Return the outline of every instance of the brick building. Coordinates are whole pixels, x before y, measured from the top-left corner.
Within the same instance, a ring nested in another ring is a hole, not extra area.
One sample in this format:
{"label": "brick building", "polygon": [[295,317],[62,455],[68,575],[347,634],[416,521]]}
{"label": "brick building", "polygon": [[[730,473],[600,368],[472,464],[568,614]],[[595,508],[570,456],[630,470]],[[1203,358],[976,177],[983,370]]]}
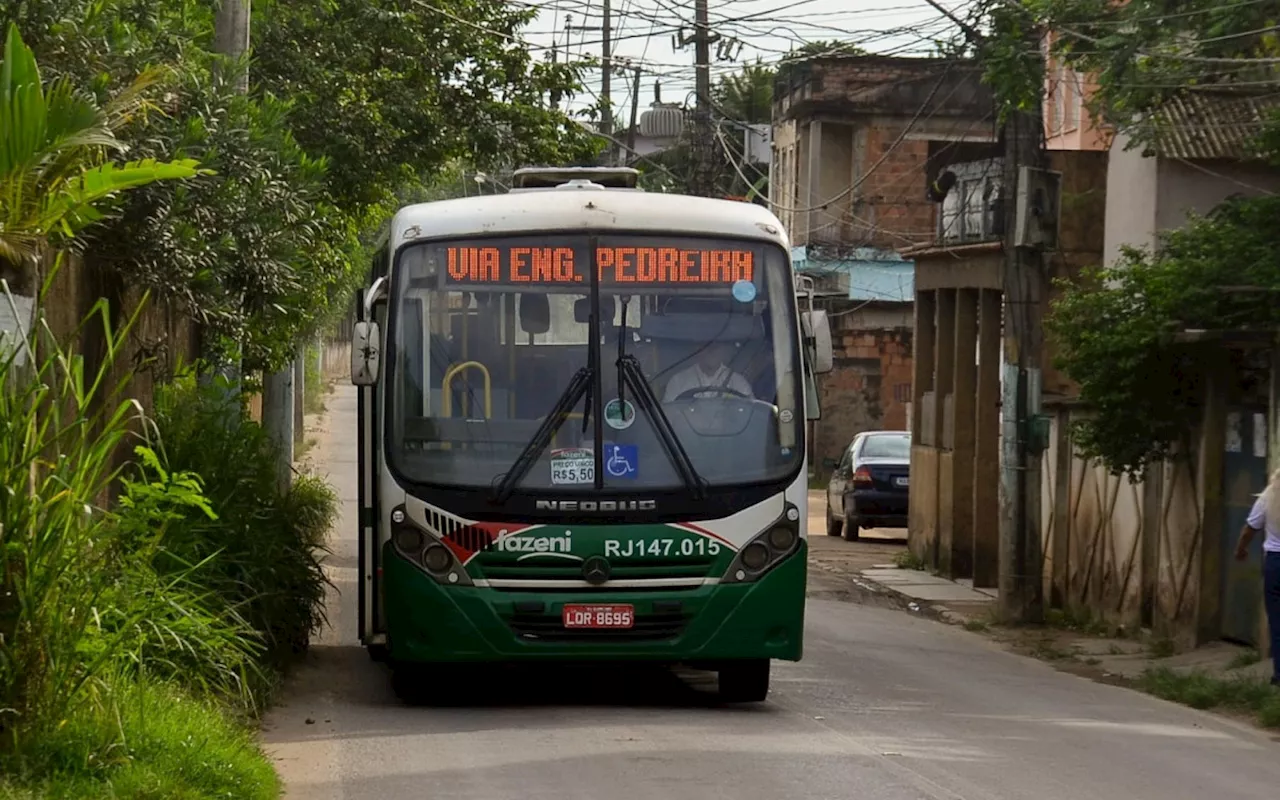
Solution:
{"label": "brick building", "polygon": [[838,56],[808,60],[781,69],[775,89],[770,203],[796,245],[796,270],[815,277],[818,294],[832,316],[837,368],[819,384],[823,418],[814,426],[815,464],[837,456],[857,432],[870,429],[907,427],[911,397],[914,264],[898,252],[936,239],[939,223],[938,206],[927,197],[927,185],[950,164],[990,156],[997,136],[989,89],[981,83],[981,69],[969,61],[868,56]]}
{"label": "brick building", "polygon": [[818,298],[833,314],[831,321],[835,355],[833,371],[818,377],[822,417],[812,425],[813,464],[820,465],[827,459],[838,459],[854,434],[872,428],[906,430],[911,408],[913,264],[892,253],[865,249],[852,251],[847,258],[840,258],[821,247],[798,247],[792,254],[798,272],[818,278]]}

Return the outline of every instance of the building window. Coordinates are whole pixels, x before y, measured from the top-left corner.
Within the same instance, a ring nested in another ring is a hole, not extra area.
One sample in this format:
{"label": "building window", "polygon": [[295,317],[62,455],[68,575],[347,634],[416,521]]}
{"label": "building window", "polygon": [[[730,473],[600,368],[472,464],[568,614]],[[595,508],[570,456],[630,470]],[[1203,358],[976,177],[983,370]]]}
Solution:
{"label": "building window", "polygon": [[939,237],[944,242],[979,241],[998,238],[1002,230],[1001,226],[999,201],[1000,197],[1001,167],[1000,158],[957,164],[948,168],[958,179],[943,201],[939,221]]}
{"label": "building window", "polygon": [[1079,74],[1073,71],[1067,71],[1061,90],[1064,95],[1064,107],[1063,128],[1064,132],[1073,131],[1079,128],[1082,99],[1081,81]]}
{"label": "building window", "polygon": [[1050,128],[1050,135],[1059,135],[1064,132],[1066,81],[1066,68],[1060,63],[1056,63],[1053,72],[1052,99],[1052,116]]}

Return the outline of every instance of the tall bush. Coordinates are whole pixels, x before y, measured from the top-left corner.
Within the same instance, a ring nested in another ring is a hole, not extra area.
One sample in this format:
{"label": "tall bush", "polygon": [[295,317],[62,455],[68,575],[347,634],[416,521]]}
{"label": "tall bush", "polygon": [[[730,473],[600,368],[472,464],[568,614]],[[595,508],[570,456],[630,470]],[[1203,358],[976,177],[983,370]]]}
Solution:
{"label": "tall bush", "polygon": [[239,397],[219,382],[203,384],[187,373],[156,393],[156,427],[169,470],[197,473],[205,479],[203,491],[219,518],[215,521],[196,513],[188,513],[158,563],[162,574],[207,561],[210,568],[201,572],[201,583],[262,635],[267,663],[279,666],[306,647],[310,638],[325,622],[323,604],[327,580],[320,562],[326,550],[325,537],[337,505],[332,490],[319,478],[300,475],[284,493],[277,485],[274,444],[262,428],[249,419]]}
{"label": "tall bush", "polygon": [[[35,331],[0,357],[0,508],[0,734],[0,748],[18,746],[20,733],[39,738],[90,704],[110,703],[110,690],[102,677],[143,664],[136,656],[149,654],[166,675],[200,683],[194,678],[220,668],[229,673],[253,655],[249,630],[233,618],[210,612],[208,601],[192,588],[192,575],[201,565],[172,570],[168,580],[160,581],[146,569],[162,550],[175,520],[212,514],[194,475],[167,473],[153,482],[126,481],[125,502],[115,511],[99,504],[109,486],[124,475],[115,456],[141,415],[137,403],[124,395],[125,385],[108,385],[107,375],[122,351],[130,327],[113,331],[106,302],[100,301],[85,324],[101,323],[107,350],[99,372],[87,372],[83,358],[60,344],[40,316]],[[193,676],[154,657],[155,653],[188,653],[199,669]],[[155,630],[163,625],[164,646],[148,645],[146,632]],[[217,688],[236,691],[243,682],[229,675]],[[12,295],[3,292],[0,301],[13,303]]]}

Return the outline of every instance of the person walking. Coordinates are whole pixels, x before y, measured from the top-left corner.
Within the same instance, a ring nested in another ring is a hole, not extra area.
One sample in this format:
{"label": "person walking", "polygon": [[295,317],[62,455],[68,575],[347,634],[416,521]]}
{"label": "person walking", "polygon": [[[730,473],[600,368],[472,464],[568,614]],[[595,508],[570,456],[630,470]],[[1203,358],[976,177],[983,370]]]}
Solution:
{"label": "person walking", "polygon": [[1235,552],[1236,560],[1247,561],[1250,545],[1255,535],[1260,531],[1265,531],[1263,543],[1263,578],[1264,606],[1268,622],[1271,655],[1273,663],[1272,686],[1280,686],[1280,468],[1271,475],[1268,485],[1257,498],[1240,533]]}

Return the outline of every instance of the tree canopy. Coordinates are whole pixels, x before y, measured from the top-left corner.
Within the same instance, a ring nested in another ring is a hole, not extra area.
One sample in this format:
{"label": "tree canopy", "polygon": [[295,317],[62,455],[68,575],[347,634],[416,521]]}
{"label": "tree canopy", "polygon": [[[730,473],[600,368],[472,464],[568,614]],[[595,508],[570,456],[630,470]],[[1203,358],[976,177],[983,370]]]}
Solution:
{"label": "tree canopy", "polygon": [[[1160,232],[1155,248],[1127,248],[1120,259],[1059,285],[1060,293],[1046,322],[1055,346],[1057,365],[1080,386],[1081,398],[1093,413],[1075,425],[1072,442],[1083,455],[1097,459],[1113,471],[1139,478],[1150,464],[1180,452],[1199,423],[1203,397],[1202,364],[1176,334],[1192,329],[1277,331],[1280,322],[1273,296],[1280,290],[1280,198],[1244,192],[1206,214],[1193,216],[1179,229]],[[1171,101],[1195,97],[1215,103],[1274,95],[1280,88],[1280,45],[1275,4],[1200,0],[1132,0],[1122,5],[1105,0],[1023,0],[986,6],[985,40],[974,47],[1005,114],[1043,91],[1044,67],[1041,52],[1026,49],[1026,32],[1048,31],[1051,56],[1095,86],[1088,109],[1108,129],[1126,134],[1132,148],[1158,144],[1162,110]],[[1280,162],[1280,116],[1273,114],[1256,127],[1255,163]]]}
{"label": "tree canopy", "polygon": [[[121,95],[137,75],[160,69],[169,77],[152,92],[155,111],[134,118],[118,132],[130,158],[196,159],[208,172],[189,181],[151,185],[132,193],[84,237],[87,262],[172,300],[205,325],[217,356],[242,360],[246,371],[276,368],[289,358],[300,336],[346,306],[352,284],[364,272],[366,242],[405,187],[420,184],[454,160],[561,163],[589,158],[597,147],[575,122],[550,109],[544,95],[578,90],[579,66],[544,62],[519,38],[533,11],[497,0],[450,3],[445,11],[410,0],[260,0],[254,4],[250,63],[231,66],[213,52],[213,5],[199,0],[32,0],[0,9],[0,22],[16,22],[45,69],[91,89],[104,104]],[[243,68],[250,69],[250,93],[238,95],[232,78]]]}

